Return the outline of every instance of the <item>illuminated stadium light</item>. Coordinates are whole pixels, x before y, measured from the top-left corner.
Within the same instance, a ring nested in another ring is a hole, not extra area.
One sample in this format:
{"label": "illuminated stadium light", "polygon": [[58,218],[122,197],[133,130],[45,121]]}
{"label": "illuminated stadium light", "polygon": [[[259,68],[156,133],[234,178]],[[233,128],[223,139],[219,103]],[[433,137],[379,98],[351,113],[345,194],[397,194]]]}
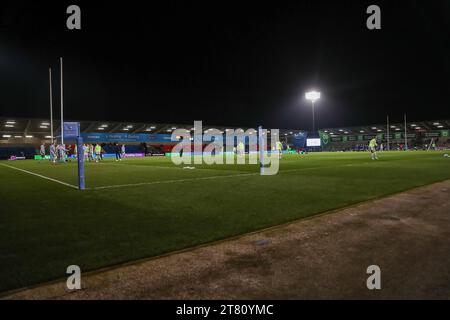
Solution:
{"label": "illuminated stadium light", "polygon": [[150,129],[155,129],[157,127],[154,126],[150,126]]}
{"label": "illuminated stadium light", "polygon": [[49,139],[53,137],[51,136],[47,136],[49,135],[45,136],[45,138]]}
{"label": "illuminated stadium light", "polygon": [[14,138],[22,138],[22,136],[20,135],[15,135]]}
{"label": "illuminated stadium light", "polygon": [[168,132],[169,132],[173,131],[170,129],[165,130]]}
{"label": "illuminated stadium light", "polygon": [[13,120],[9,120],[5,123],[8,124],[15,124],[17,123]]}
{"label": "illuminated stadium light", "polygon": [[397,128],[394,130],[399,131],[400,131],[400,128]]}
{"label": "illuminated stadium light", "polygon": [[148,128],[144,131],[150,132],[148,131],[152,131],[152,129],[151,128]]}
{"label": "illuminated stadium light", "polygon": [[343,130],[341,129],[338,130],[341,132],[343,132]]}
{"label": "illuminated stadium light", "polygon": [[10,135],[4,135],[1,137],[5,138],[9,138],[12,136]]}
{"label": "illuminated stadium light", "polygon": [[98,130],[105,130],[105,128],[103,127],[98,127]]}
{"label": "illuminated stadium light", "polygon": [[434,123],[433,124],[433,125],[438,126],[441,124],[437,122],[436,122]]}
{"label": "illuminated stadium light", "polygon": [[323,131],[326,133],[329,131],[327,130]]}
{"label": "illuminated stadium light", "polygon": [[382,130],[381,129],[377,129],[377,132],[381,132]]}
{"label": "illuminated stadium light", "polygon": [[372,127],[371,129],[376,130],[377,128],[376,127]]}
{"label": "illuminated stadium light", "polygon": [[170,128],[173,130],[174,130],[178,129],[175,127]]}
{"label": "illuminated stadium light", "polygon": [[129,131],[129,128],[124,128],[121,130],[125,131]]}
{"label": "illuminated stadium light", "polygon": [[313,90],[305,93],[305,97],[306,99],[311,101],[313,102],[319,99],[320,99],[321,94],[320,93],[320,92]]}
{"label": "illuminated stadium light", "polygon": [[105,128],[109,126],[106,124],[102,124],[103,125],[99,126]]}
{"label": "illuminated stadium light", "polygon": [[292,135],[293,133],[294,132],[290,132],[288,133]]}
{"label": "illuminated stadium light", "polygon": [[439,125],[436,127],[440,128],[443,128],[443,125]]}
{"label": "illuminated stadium light", "polygon": [[6,125],[5,126],[5,127],[9,127],[10,128],[14,127],[14,125],[8,124]]}
{"label": "illuminated stadium light", "polygon": [[45,129],[47,129],[49,127],[47,126],[42,125],[38,128]]}
{"label": "illuminated stadium light", "polygon": [[411,124],[412,127],[415,127],[417,125],[415,124]]}
{"label": "illuminated stadium light", "polygon": [[133,125],[128,125],[125,127],[129,128],[133,128]]}
{"label": "illuminated stadium light", "polygon": [[421,129],[421,127],[417,127],[414,129],[419,130]]}
{"label": "illuminated stadium light", "polygon": [[31,135],[26,135],[25,138],[33,138],[33,136]]}
{"label": "illuminated stadium light", "polygon": [[346,131],[343,133],[347,134],[350,133]]}
{"label": "illuminated stadium light", "polygon": [[47,126],[51,125],[47,122],[44,122],[40,124],[43,126]]}
{"label": "illuminated stadium light", "polygon": [[334,133],[332,132],[330,132],[330,135],[334,135]]}
{"label": "illuminated stadium light", "polygon": [[360,130],[360,133],[364,133],[364,130]]}
{"label": "illuminated stadium light", "polygon": [[286,133],[283,135],[287,136],[289,134]]}
{"label": "illuminated stadium light", "polygon": [[305,98],[310,101],[311,101],[312,105],[312,131],[315,131],[315,122],[314,109],[315,101],[319,99],[321,95],[320,92],[313,90],[305,93]]}

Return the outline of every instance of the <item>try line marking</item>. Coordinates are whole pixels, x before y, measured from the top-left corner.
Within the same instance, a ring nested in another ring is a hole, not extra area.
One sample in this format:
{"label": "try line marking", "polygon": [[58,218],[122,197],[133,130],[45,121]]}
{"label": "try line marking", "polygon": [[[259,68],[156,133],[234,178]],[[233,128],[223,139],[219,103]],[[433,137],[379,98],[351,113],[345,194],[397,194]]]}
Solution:
{"label": "try line marking", "polygon": [[22,169],[12,166],[1,163],[0,164],[0,165],[26,173],[54,182],[70,187],[76,189],[79,187],[68,183],[51,178],[26,170]]}
{"label": "try line marking", "polygon": [[[86,188],[86,190],[95,190],[116,188],[140,186],[144,185],[165,184],[182,182],[197,181],[214,179],[235,177],[252,176],[259,175],[259,172],[253,172],[251,173],[246,173],[227,175],[212,176],[192,178],[180,179],[164,180],[148,182],[135,183],[127,184],[123,184]],[[36,176],[44,179],[64,185],[75,189],[79,189],[78,186],[73,185],[68,183],[44,176],[30,171],[22,169],[12,166],[0,163],[0,165]],[[329,168],[351,166],[357,166],[354,164],[344,164],[342,165],[324,166],[304,168],[300,168],[281,171],[279,173],[293,172],[310,170],[323,169]]]}
{"label": "try line marking", "polygon": [[148,182],[137,183],[127,184],[116,185],[104,186],[95,187],[91,188],[96,190],[99,189],[122,188],[120,187],[131,187],[145,185],[161,184],[170,183],[185,182],[194,181],[205,180],[221,178],[235,177],[244,176],[248,176],[259,175],[259,172],[255,173],[247,173],[228,175],[211,176],[207,177],[190,178],[182,179],[167,180]]}
{"label": "try line marking", "polygon": [[[166,180],[147,182],[135,183],[114,185],[94,187],[92,188],[86,188],[93,190],[106,189],[128,187],[132,187],[146,185],[162,184],[171,183],[185,182],[206,180],[222,178],[239,177],[260,175],[260,172],[253,172],[251,173],[246,173],[227,175],[212,176],[192,178]],[[291,172],[311,170],[327,168],[331,168],[345,166],[355,166],[352,164],[345,164],[343,165],[337,165],[316,167],[302,168],[280,171],[279,173]]]}

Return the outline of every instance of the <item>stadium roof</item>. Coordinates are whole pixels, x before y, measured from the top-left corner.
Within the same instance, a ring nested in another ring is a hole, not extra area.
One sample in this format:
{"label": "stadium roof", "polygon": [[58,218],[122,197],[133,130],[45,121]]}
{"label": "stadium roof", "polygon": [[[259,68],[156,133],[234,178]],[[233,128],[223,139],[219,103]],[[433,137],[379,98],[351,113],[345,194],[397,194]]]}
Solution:
{"label": "stadium roof", "polygon": [[[346,135],[369,134],[383,133],[387,132],[387,124],[375,124],[377,125],[356,126],[346,127],[324,128],[322,130],[327,133],[331,135]],[[435,120],[431,121],[406,122],[406,128],[407,132],[428,132],[432,131],[450,129],[450,120]],[[389,128],[390,132],[404,132],[405,128],[404,123],[390,123]]]}
{"label": "stadium roof", "polygon": [[[193,124],[179,124],[173,123],[165,124],[150,122],[135,122],[125,121],[121,122],[113,121],[79,121],[81,132],[90,133],[126,133],[135,134],[142,133],[165,134],[170,134],[173,130],[183,128],[193,132]],[[50,138],[50,120],[46,119],[38,119],[16,118],[12,117],[8,118],[0,118],[0,139],[3,138]],[[203,124],[203,130],[206,131],[213,128],[220,130],[225,133],[227,129],[236,129],[240,127],[226,126],[216,126]],[[280,129],[280,135],[285,136],[289,136],[301,132],[301,130],[287,129]],[[54,135],[60,131],[60,121],[54,119]],[[247,127],[241,127],[242,129],[247,130]],[[68,122],[73,120],[64,120]]]}
{"label": "stadium roof", "polygon": [[[183,128],[192,131],[193,124],[174,124],[176,123],[165,124],[150,122],[133,122],[125,121],[121,122],[109,121],[80,121],[81,129],[82,132],[96,133],[131,133],[135,134],[140,133],[169,134],[176,129]],[[8,118],[2,117],[0,120],[0,139],[29,138],[50,138],[50,121],[46,119]],[[324,128],[321,130],[333,135],[343,135],[372,134],[380,132],[386,132],[386,124],[378,124],[376,125],[357,126],[347,127]],[[450,129],[450,120],[437,120],[433,121],[407,122],[407,132],[423,132]],[[305,130],[293,129],[280,129],[280,136],[291,136]],[[390,123],[390,132],[400,131],[404,131],[404,123]],[[235,128],[231,126],[211,126],[203,125],[203,131],[213,128],[223,131],[225,134],[225,130]],[[60,121],[55,120],[54,123],[54,135],[60,131]],[[242,127],[245,130],[249,128]]]}

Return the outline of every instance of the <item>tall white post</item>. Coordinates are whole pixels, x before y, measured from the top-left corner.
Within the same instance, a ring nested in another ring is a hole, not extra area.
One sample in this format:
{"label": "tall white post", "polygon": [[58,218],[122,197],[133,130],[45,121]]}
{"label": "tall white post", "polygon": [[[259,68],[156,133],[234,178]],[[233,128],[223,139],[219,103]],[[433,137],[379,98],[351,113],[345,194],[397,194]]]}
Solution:
{"label": "tall white post", "polygon": [[263,131],[262,126],[259,126],[258,129],[258,137],[259,157],[260,171],[260,175],[264,175],[264,154],[266,150],[265,151],[266,148],[264,142]]}
{"label": "tall white post", "polygon": [[404,150],[408,150],[407,137],[407,133],[406,114],[404,114],[404,137],[405,145]]}
{"label": "tall white post", "polygon": [[61,56],[60,59],[60,74],[61,92],[61,144],[64,144],[64,131],[63,112],[63,60]]}
{"label": "tall white post", "polygon": [[51,68],[49,68],[49,88],[50,114],[50,122],[51,138],[51,142],[52,144],[54,139],[53,134],[53,107],[52,88],[52,77]]}
{"label": "tall white post", "polygon": [[390,148],[390,144],[389,129],[389,116],[387,116],[387,149],[389,152]]}

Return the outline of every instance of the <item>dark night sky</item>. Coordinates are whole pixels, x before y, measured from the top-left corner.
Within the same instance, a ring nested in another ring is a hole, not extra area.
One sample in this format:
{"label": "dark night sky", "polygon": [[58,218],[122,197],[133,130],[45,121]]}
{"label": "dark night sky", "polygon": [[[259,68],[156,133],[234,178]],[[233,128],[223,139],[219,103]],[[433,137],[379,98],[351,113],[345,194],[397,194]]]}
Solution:
{"label": "dark night sky", "polygon": [[[77,1],[39,2],[3,1],[0,5],[0,116],[23,117],[48,117],[48,65],[54,69],[54,87],[58,86],[58,57],[64,56],[66,118],[85,120],[113,120],[182,123],[202,120],[207,124],[256,127],[259,123],[267,127],[309,129],[311,120],[311,107],[303,98],[305,90],[315,88],[322,90],[322,98],[316,107],[319,127],[348,126],[383,122],[387,113],[393,121],[401,121],[403,113],[407,112],[411,120],[427,120],[450,118],[449,90],[450,86],[450,1],[292,1],[190,1],[182,2],[164,1],[128,1],[117,3],[109,1]],[[71,4],[79,4],[82,12],[82,31],[66,30],[66,7]],[[382,14],[382,30],[371,31],[366,28],[366,9],[369,4],[379,4]],[[55,88],[55,108],[59,106],[59,91]]]}

